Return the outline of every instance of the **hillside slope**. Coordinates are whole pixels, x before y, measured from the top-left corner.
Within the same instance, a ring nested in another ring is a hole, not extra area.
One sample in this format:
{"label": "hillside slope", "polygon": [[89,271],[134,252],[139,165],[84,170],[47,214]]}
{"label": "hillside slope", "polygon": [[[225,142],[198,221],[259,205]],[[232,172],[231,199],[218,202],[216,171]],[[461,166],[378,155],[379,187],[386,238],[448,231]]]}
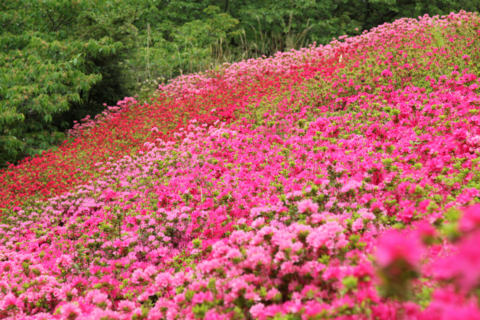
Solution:
{"label": "hillside slope", "polygon": [[405,19],[381,26],[361,36],[336,40],[328,46],[314,46],[269,58],[225,66],[220,72],[180,78],[164,88],[152,103],[142,105],[128,98],[95,121],[87,121],[72,132],[75,141],[66,143],[58,150],[3,172],[0,253],[0,316],[13,318],[124,319],[434,319],[479,319],[480,311],[477,303],[480,227],[479,185],[480,121],[479,69],[480,17],[464,12],[444,17]]}

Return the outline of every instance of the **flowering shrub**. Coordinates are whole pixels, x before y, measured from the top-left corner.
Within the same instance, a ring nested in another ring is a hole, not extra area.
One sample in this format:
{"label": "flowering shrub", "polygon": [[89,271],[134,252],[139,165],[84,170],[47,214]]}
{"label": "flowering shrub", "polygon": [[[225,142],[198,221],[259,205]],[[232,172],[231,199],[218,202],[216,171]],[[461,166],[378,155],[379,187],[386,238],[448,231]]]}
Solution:
{"label": "flowering shrub", "polygon": [[[272,57],[227,66],[219,72],[180,78],[162,89],[159,100],[143,106],[128,98],[98,119],[79,124],[71,134],[76,138],[55,152],[25,162],[4,172],[4,206],[0,223],[0,315],[5,318],[132,319],[448,319],[454,315],[479,319],[478,297],[480,261],[475,243],[480,240],[479,174],[480,134],[478,116],[480,109],[477,49],[479,17],[464,12],[443,17],[402,20],[382,26],[362,36]],[[74,165],[81,169],[76,177],[68,170]],[[37,176],[40,184],[24,185]]]}

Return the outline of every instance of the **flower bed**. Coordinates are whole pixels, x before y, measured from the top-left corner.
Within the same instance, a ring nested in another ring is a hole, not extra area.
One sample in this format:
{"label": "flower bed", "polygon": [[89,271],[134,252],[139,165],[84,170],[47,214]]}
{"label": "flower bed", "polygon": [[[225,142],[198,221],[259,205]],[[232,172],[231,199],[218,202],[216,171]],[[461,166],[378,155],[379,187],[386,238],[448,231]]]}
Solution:
{"label": "flower bed", "polygon": [[[3,173],[5,187],[0,242],[0,316],[13,318],[146,319],[417,319],[480,318],[477,300],[479,261],[476,244],[480,238],[479,173],[480,158],[478,52],[480,19],[474,14],[462,13],[442,18],[403,19],[354,38],[343,38],[326,47],[316,47],[225,67],[219,74],[184,77],[163,88],[159,100],[141,106],[126,98],[125,107],[78,126],[72,133],[76,140],[43,157],[30,160]],[[43,176],[37,187],[23,184]],[[70,168],[82,169],[73,179]],[[52,170],[41,174],[41,164]],[[62,182],[61,174],[72,178]]]}

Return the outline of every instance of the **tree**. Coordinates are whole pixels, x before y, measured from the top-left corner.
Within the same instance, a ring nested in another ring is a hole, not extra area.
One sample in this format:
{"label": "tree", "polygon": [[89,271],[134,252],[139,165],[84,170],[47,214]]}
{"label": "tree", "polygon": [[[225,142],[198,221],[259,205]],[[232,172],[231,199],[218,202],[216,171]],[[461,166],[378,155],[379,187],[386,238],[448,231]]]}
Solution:
{"label": "tree", "polygon": [[46,0],[42,1],[19,0],[2,2],[0,6],[0,22],[3,31],[0,35],[0,117],[0,160],[3,164],[40,153],[64,138],[53,118],[63,120],[57,116],[69,110],[72,104],[82,104],[96,84],[101,83],[109,64],[121,55],[126,47],[121,41],[116,41],[105,32],[99,33],[93,37],[86,37],[79,26],[88,26],[88,17],[94,17],[105,11],[105,1],[92,1],[88,0],[70,1]]}

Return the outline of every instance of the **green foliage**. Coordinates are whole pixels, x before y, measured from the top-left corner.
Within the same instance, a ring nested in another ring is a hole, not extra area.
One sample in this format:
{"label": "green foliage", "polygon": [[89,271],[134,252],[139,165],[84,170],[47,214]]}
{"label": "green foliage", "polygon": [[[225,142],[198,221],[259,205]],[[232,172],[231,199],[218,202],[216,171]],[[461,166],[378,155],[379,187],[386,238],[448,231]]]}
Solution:
{"label": "green foliage", "polygon": [[[95,27],[89,26],[88,21],[101,12],[98,8],[104,4],[100,1],[40,1],[19,0],[0,3],[0,23],[4,27],[0,39],[0,123],[0,159],[4,164],[7,160],[11,162],[26,156],[32,156],[49,148],[63,137],[57,126],[62,119],[57,116],[69,111],[71,105],[83,103],[96,85],[105,83],[103,79],[108,78],[108,71],[115,60],[125,49],[123,38],[113,39],[111,30],[102,30],[95,33],[88,32],[103,25],[103,21],[95,23]],[[126,25],[123,20],[120,25]]]}
{"label": "green foliage", "polygon": [[[144,9],[139,9],[138,13],[141,18],[137,19],[135,23],[139,31],[138,41],[140,45],[132,56],[126,61],[131,70],[131,75],[136,79],[137,85],[144,88],[149,87],[140,97],[145,99],[157,88],[158,84],[181,75],[213,69],[225,62],[232,62],[241,60],[231,52],[232,48],[228,44],[235,36],[239,36],[241,31],[236,27],[239,22],[228,14],[222,12],[218,6],[209,6],[207,2],[200,4],[188,4],[175,1],[171,2],[161,11],[160,5],[154,7],[148,6],[148,1],[144,1]],[[182,15],[176,5],[187,10],[193,10],[186,16]],[[202,19],[193,19],[197,17]]]}

